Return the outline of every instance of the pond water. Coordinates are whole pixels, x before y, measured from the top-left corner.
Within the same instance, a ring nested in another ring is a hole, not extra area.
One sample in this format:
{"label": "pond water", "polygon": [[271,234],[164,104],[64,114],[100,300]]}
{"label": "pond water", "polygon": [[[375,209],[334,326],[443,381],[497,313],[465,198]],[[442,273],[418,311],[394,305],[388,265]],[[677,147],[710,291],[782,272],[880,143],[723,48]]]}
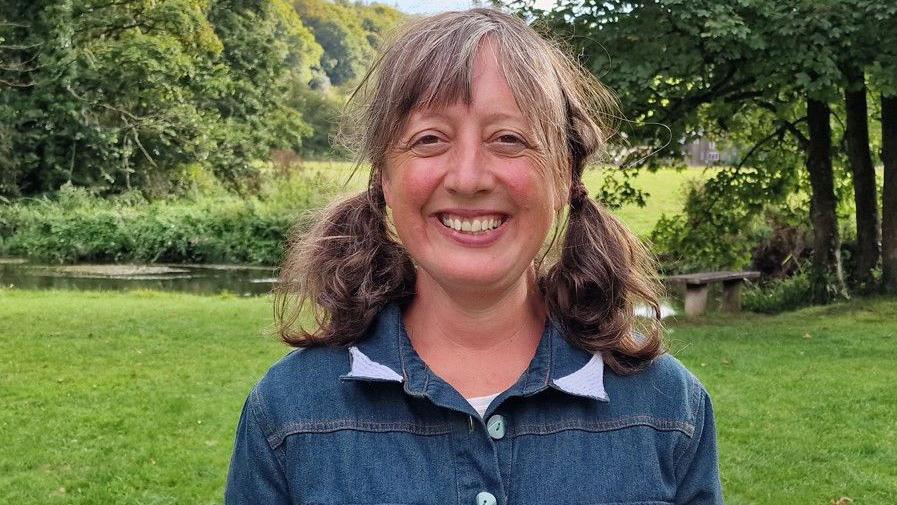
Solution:
{"label": "pond water", "polygon": [[[218,294],[222,292],[229,292],[244,296],[255,296],[267,294],[276,280],[276,269],[272,267],[229,265],[194,265],[172,264],[136,265],[132,264],[110,265],[83,264],[77,265],[39,265],[15,258],[0,258],[0,288],[39,289],[118,290],[147,289],[184,292],[199,294]],[[669,303],[662,303],[660,316],[664,318],[677,314]],[[653,317],[651,313],[645,306],[638,306],[635,314],[642,317]]]}
{"label": "pond water", "polygon": [[36,289],[117,290],[147,289],[184,292],[199,294],[214,294],[229,292],[244,296],[264,295],[270,291],[276,276],[276,269],[272,267],[229,265],[90,265],[47,265],[33,264],[21,259],[11,258],[0,258],[0,286],[7,288]]}

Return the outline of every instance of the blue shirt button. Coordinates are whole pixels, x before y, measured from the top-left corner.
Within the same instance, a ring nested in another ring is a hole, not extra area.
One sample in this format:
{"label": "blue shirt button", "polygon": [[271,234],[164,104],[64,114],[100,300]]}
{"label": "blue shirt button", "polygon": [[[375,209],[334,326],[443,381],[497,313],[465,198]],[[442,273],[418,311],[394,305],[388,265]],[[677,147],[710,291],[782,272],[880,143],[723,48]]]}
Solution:
{"label": "blue shirt button", "polygon": [[488,492],[483,491],[477,494],[476,501],[476,505],[496,505],[497,501],[494,495]]}
{"label": "blue shirt button", "polygon": [[496,439],[501,439],[505,434],[505,421],[502,415],[494,415],[488,420],[487,425],[487,430],[491,438]]}

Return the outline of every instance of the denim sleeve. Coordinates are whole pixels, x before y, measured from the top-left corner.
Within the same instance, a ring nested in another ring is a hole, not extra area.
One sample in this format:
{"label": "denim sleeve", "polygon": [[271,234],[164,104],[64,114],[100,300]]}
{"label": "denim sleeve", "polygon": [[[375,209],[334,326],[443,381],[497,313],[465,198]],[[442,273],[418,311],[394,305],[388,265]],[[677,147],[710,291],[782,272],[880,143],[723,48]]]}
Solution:
{"label": "denim sleeve", "polygon": [[244,404],[236,432],[236,437],[228,474],[225,492],[225,505],[257,504],[286,505],[291,503],[286,478],[280,461],[268,442],[259,422],[261,402],[257,389],[253,389]]}
{"label": "denim sleeve", "polygon": [[701,385],[697,385],[698,393],[696,400],[695,427],[694,434],[686,447],[677,464],[677,489],[675,504],[680,505],[723,505],[722,487],[719,474],[714,415],[710,397]]}

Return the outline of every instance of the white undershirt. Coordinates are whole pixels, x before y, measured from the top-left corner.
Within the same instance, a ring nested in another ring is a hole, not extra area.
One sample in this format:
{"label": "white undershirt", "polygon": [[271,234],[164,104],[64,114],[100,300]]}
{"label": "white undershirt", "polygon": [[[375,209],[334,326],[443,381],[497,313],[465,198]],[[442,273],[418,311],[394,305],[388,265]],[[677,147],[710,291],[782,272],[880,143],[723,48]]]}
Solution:
{"label": "white undershirt", "polygon": [[477,397],[467,398],[466,399],[474,408],[478,412],[481,418],[483,416],[486,410],[493,400],[501,393],[501,392],[490,395]]}

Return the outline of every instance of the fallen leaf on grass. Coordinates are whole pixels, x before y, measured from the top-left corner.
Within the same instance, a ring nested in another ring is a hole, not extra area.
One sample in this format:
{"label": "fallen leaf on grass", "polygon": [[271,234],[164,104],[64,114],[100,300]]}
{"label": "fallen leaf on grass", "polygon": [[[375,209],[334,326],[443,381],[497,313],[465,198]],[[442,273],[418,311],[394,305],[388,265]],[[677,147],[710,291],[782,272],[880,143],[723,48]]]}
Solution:
{"label": "fallen leaf on grass", "polygon": [[[812,337],[809,333],[805,333],[803,336],[804,339],[811,339]],[[839,503],[838,505],[840,505]]]}
{"label": "fallen leaf on grass", "polygon": [[853,499],[852,499],[848,497],[841,497],[837,500],[833,499],[830,501],[831,505],[847,505],[853,502]]}

